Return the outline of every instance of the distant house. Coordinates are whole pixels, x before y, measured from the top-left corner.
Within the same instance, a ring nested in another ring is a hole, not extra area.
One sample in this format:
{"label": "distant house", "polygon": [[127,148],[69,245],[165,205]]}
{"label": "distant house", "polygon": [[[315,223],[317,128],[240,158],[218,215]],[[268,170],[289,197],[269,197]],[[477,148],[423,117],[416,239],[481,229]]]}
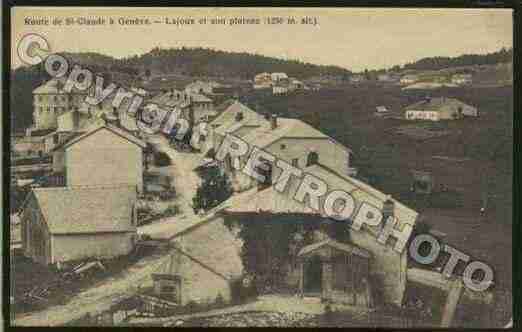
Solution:
{"label": "distant house", "polygon": [[214,90],[214,88],[219,87],[222,85],[220,83],[208,81],[206,82],[201,81],[197,81],[189,84],[185,87],[185,92],[189,93],[190,94],[213,94]]}
{"label": "distant house", "polygon": [[22,207],[21,220],[21,228],[22,246],[24,255],[41,264],[59,264],[81,260],[92,259],[108,259],[127,254],[135,247],[136,215],[134,206],[136,199],[136,191],[134,186],[121,186],[119,187],[87,187],[67,188],[63,187],[47,188],[33,188]]}
{"label": "distant house", "polygon": [[307,89],[307,86],[302,82],[294,78],[291,78],[289,82],[289,90],[291,91]]}
{"label": "distant house", "polygon": [[271,74],[266,72],[265,72],[255,75],[254,80],[254,86],[253,84],[254,89],[263,89],[270,88],[272,85],[272,81]]}
{"label": "distant house", "polygon": [[454,74],[451,79],[451,81],[453,84],[462,85],[467,85],[472,83],[472,75],[470,74]]}
{"label": "distant house", "polygon": [[144,142],[125,130],[111,125],[105,124],[87,132],[76,134],[53,149],[53,172],[57,175],[62,175],[65,186],[122,185],[131,185],[141,192],[143,187],[143,149],[147,146]]}
{"label": "distant house", "polygon": [[279,84],[279,83],[272,86],[272,91],[273,95],[284,95],[288,94],[289,90],[289,86],[286,84]]}
{"label": "distant house", "polygon": [[366,78],[362,75],[356,74],[352,75],[351,75],[349,80],[350,80],[351,83],[359,83],[364,81],[365,79]]}
{"label": "distant house", "polygon": [[403,84],[412,84],[418,81],[419,79],[420,78],[416,75],[410,74],[406,75],[405,75],[400,78],[400,83]]}
{"label": "distant house", "polygon": [[377,76],[378,81],[383,82],[397,82],[401,79],[400,78],[398,75],[390,73],[384,73]]}
{"label": "distant house", "polygon": [[447,120],[452,120],[459,119],[465,116],[478,116],[478,109],[470,105],[468,105],[454,98],[441,97],[433,98],[428,97],[420,101],[405,108],[405,118],[408,120],[428,120],[432,121]]}
{"label": "distant house", "polygon": [[270,75],[272,82],[277,82],[289,79],[286,73],[280,72],[273,72],[275,73],[271,73]]}
{"label": "distant house", "polygon": [[390,112],[389,109],[388,109],[384,106],[377,106],[376,109],[376,113],[382,114]]}
{"label": "distant house", "polygon": [[[364,307],[371,307],[374,300],[384,303],[399,305],[403,303],[406,288],[408,255],[407,250],[400,252],[394,251],[392,243],[382,244],[377,241],[377,235],[381,230],[381,226],[365,227],[358,231],[349,231],[349,239],[341,240],[342,234],[334,232],[335,222],[329,223],[323,211],[325,196],[319,197],[319,212],[304,204],[296,201],[293,197],[299,186],[300,180],[290,179],[285,191],[281,192],[271,186],[261,190],[253,188],[233,196],[223,204],[223,214],[228,222],[261,222],[268,219],[285,223],[317,225],[319,231],[312,234],[310,243],[305,243],[301,233],[301,241],[293,244],[296,248],[294,257],[289,256],[287,262],[281,262],[281,271],[285,271],[285,282],[288,288],[297,290],[299,295]],[[370,204],[383,211],[383,219],[393,215],[399,222],[398,229],[408,226],[414,228],[418,213],[372,187],[354,178],[340,174],[320,164],[314,164],[302,170],[324,181],[330,190],[341,190],[349,193],[354,197],[357,210],[363,202]],[[255,261],[270,261],[269,252],[261,251]],[[378,300],[372,297],[379,293]],[[321,224],[325,224],[324,229],[319,228]]]}

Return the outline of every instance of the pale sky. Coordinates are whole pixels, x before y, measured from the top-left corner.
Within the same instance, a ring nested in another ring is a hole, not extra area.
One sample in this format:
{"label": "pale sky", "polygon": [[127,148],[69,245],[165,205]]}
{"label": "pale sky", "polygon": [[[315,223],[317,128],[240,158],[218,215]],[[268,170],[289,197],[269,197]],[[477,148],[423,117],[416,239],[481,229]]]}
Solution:
{"label": "pale sky", "polygon": [[[328,8],[143,8],[90,7],[14,7],[12,14],[12,46],[11,54],[13,67],[21,65],[16,50],[17,43],[26,33],[38,33],[48,40],[53,52],[96,52],[119,58],[131,55],[146,53],[156,46],[167,48],[174,47],[207,47],[221,50],[254,53],[288,59],[296,59],[317,64],[336,65],[355,71],[388,67],[432,56],[455,56],[472,53],[481,54],[496,51],[503,47],[512,47],[512,11],[508,9],[464,9]],[[317,26],[299,24],[293,25],[228,25],[197,24],[188,26],[180,26],[157,23],[146,26],[122,26],[117,23],[119,18],[148,18],[164,22],[166,17],[170,19],[191,17],[195,19],[223,17],[227,19],[238,17],[262,19],[271,16],[294,17],[299,20],[304,16],[316,17],[319,22]],[[107,21],[110,16],[116,21],[115,25],[95,26],[42,26],[25,24],[25,18],[52,18],[104,17]]]}

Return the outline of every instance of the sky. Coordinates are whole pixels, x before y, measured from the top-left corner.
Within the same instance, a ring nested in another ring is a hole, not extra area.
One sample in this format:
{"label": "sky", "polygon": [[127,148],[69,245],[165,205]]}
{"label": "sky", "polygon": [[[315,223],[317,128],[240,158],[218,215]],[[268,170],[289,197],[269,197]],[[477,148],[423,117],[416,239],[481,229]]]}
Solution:
{"label": "sky", "polygon": [[[496,51],[503,47],[512,47],[513,24],[511,9],[435,9],[361,8],[150,8],[85,7],[12,7],[12,36],[11,63],[13,68],[21,65],[16,46],[23,36],[29,33],[38,33],[47,39],[53,52],[97,52],[118,58],[146,53],[155,47],[207,47],[221,50],[254,53],[286,59],[296,59],[317,64],[340,66],[354,71],[385,68],[410,62],[429,56],[457,56],[463,54],[482,54]],[[28,19],[43,19],[52,19],[105,18],[106,25],[64,25],[38,25],[28,24]],[[148,18],[153,23],[149,25],[122,25],[117,22],[121,18]],[[295,18],[298,24],[265,24],[265,20],[270,17]],[[259,18],[260,24],[229,24],[229,19],[242,18]],[[194,25],[183,25],[167,24],[166,19],[172,21],[177,18],[194,19]],[[316,18],[318,25],[300,24],[303,17]],[[225,18],[227,24],[210,24],[210,18]],[[206,24],[199,23],[202,18],[207,18]],[[109,24],[109,18],[114,19],[115,24]]]}

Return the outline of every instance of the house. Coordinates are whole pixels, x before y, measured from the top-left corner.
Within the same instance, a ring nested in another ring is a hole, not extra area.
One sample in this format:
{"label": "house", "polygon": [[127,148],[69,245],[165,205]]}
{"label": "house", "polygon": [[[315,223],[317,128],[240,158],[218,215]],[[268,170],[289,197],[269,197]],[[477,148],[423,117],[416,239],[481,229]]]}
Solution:
{"label": "house", "polygon": [[216,113],[214,109],[213,100],[206,96],[202,94],[198,93],[188,93],[188,99],[190,112],[193,112],[194,123],[197,123],[201,121],[208,121],[216,116]]}
{"label": "house", "polygon": [[376,108],[376,112],[380,114],[382,114],[390,112],[391,111],[384,106],[377,106]]}
{"label": "house", "polygon": [[275,83],[281,81],[287,80],[289,79],[286,73],[280,72],[275,72],[270,74],[270,77],[273,83]]}
{"label": "house", "polygon": [[219,301],[223,303],[229,303],[232,299],[232,283],[243,276],[243,265],[240,254],[241,242],[225,224],[224,219],[216,210],[188,226],[181,223],[172,227],[167,237],[174,247],[168,248],[165,261],[151,276],[151,280],[147,280],[145,285],[141,286],[142,292],[140,296],[147,306],[151,307],[165,301],[172,306],[184,306],[190,303],[209,304]]}
{"label": "house", "polygon": [[214,109],[213,100],[202,94],[185,90],[186,91],[181,91],[174,89],[170,89],[170,90],[157,95],[150,100],[150,103],[156,104],[163,109],[172,111],[177,108],[182,110],[182,113],[185,119],[192,121],[193,123],[197,123],[203,120],[207,120],[214,117],[216,113]]}
{"label": "house", "polygon": [[400,79],[400,83],[403,84],[412,84],[418,81],[419,79],[420,78],[416,75],[412,74],[406,74],[408,75],[403,75]]}
{"label": "house", "polygon": [[377,78],[379,82],[386,82],[390,83],[397,82],[401,79],[400,78],[398,75],[391,73],[385,73],[383,74],[379,74]]}
{"label": "house", "polygon": [[304,90],[309,88],[302,82],[294,78],[291,78],[290,81],[289,86],[289,90],[291,91],[300,90]]}
{"label": "house", "polygon": [[454,98],[441,97],[432,98],[428,97],[405,108],[405,118],[408,120],[428,120],[432,121],[447,120],[452,120],[459,119],[465,116],[471,116],[478,117],[478,109],[470,105],[468,105]]}
{"label": "house", "polygon": [[[273,115],[266,118],[262,125],[250,131],[241,138],[248,143],[251,149],[255,147],[263,150],[284,161],[297,167],[306,167],[315,160],[320,160],[323,164],[344,174],[352,174],[354,170],[351,166],[352,151],[348,148],[313,127],[298,119],[283,118]],[[225,160],[222,166],[230,176],[235,190],[240,191],[256,186],[256,180],[231,167],[233,161]],[[280,170],[274,165],[270,165],[273,171],[267,171],[274,177],[279,176]],[[240,165],[245,165],[248,158],[248,154],[240,159]]]}
{"label": "house", "polygon": [[472,83],[472,75],[470,74],[454,74],[451,79],[451,81],[453,84],[462,85],[467,85]]}
{"label": "house", "polygon": [[213,89],[221,86],[221,84],[220,83],[208,81],[208,82],[199,81],[199,80],[189,84],[185,87],[185,91],[189,94],[212,94],[214,93]]}
{"label": "house", "polygon": [[354,74],[355,75],[351,75],[349,80],[350,80],[351,83],[359,83],[364,81],[365,79],[366,78],[362,75]]}
{"label": "house", "polygon": [[21,137],[11,137],[12,147],[11,151],[14,157],[25,158],[38,157],[42,156],[45,152],[45,145],[43,140],[41,136],[25,136]]}
{"label": "house", "polygon": [[76,133],[85,132],[86,128],[95,121],[90,115],[84,112],[80,112],[79,110],[72,110],[58,116],[57,121],[57,129],[45,136],[44,135],[45,152],[48,153],[57,145],[63,143],[67,139]]}
{"label": "house", "polygon": [[53,78],[33,90],[33,121],[34,119],[33,129],[40,129],[57,128],[57,117],[62,114],[81,105],[82,104],[87,93],[74,89],[70,92],[64,91],[65,79],[59,79]]}
{"label": "house", "polygon": [[212,148],[217,149],[221,144],[224,138],[228,134],[232,134],[238,137],[242,137],[254,129],[259,127],[264,124],[266,125],[269,122],[263,116],[238,101],[232,101],[229,105],[220,115],[210,122],[209,131],[209,136],[208,140],[209,144],[208,148]]}
{"label": "house", "polygon": [[133,250],[135,244],[136,222],[136,215],[134,207],[136,199],[136,189],[132,186],[121,186],[115,187],[107,186],[105,187],[75,187],[33,188],[22,207],[21,222],[22,247],[24,255],[39,263],[47,265],[52,264],[62,265],[64,263],[90,259],[108,259],[127,254]]}
{"label": "house", "polygon": [[52,150],[53,156],[53,174],[63,177],[64,186],[123,185],[132,185],[141,193],[143,186],[143,149],[147,146],[144,142],[125,130],[107,123],[84,133],[76,133],[67,140],[57,146]]}
{"label": "house", "polygon": [[172,88],[167,91],[164,91],[158,94],[149,100],[149,103],[157,104],[159,106],[168,110],[172,110],[176,107],[181,107],[188,102],[187,93],[173,88]]}
{"label": "house", "polygon": [[[364,226],[358,231],[328,219],[323,208],[326,195],[319,197],[319,210],[315,210],[304,204],[293,199],[299,185],[299,179],[291,178],[284,192],[280,192],[271,186],[263,189],[255,188],[234,195],[222,205],[224,218],[231,223],[261,223],[267,220],[283,223],[307,224],[313,227],[308,233],[295,233],[301,239],[295,243],[295,256],[289,256],[288,261],[282,263],[282,270],[286,272],[285,282],[290,289],[296,289],[301,296],[319,297],[325,300],[367,307],[371,307],[373,302],[401,305],[405,295],[407,266],[407,249],[400,252],[393,249],[392,243],[381,244],[376,241],[382,226]],[[417,218],[417,213],[399,202],[361,181],[339,173],[323,165],[319,162],[303,169],[305,173],[321,179],[327,184],[329,191],[340,190],[351,194],[355,201],[357,211],[363,202],[374,206],[383,211],[383,220],[392,215],[399,221],[396,228],[400,229],[408,225],[414,228]],[[271,258],[259,256],[256,261],[262,262]],[[303,239],[311,238],[307,244]],[[259,234],[260,238],[269,234]]]}
{"label": "house", "polygon": [[259,74],[255,75],[254,80],[254,86],[253,84],[254,89],[263,89],[270,88],[272,85],[272,78],[270,73],[264,72]]}
{"label": "house", "polygon": [[288,84],[285,84],[277,83],[272,86],[272,91],[273,95],[286,95],[290,91],[289,88]]}

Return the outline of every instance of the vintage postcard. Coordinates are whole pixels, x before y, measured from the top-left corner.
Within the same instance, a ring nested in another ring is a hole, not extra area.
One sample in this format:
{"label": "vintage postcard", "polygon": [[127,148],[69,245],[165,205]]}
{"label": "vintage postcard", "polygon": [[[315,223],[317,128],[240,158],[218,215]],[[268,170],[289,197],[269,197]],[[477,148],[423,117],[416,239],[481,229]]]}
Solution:
{"label": "vintage postcard", "polygon": [[512,325],[513,13],[511,9],[404,8],[16,7],[11,7],[9,107],[10,155],[9,290],[9,326],[317,327],[450,328],[500,328]]}

